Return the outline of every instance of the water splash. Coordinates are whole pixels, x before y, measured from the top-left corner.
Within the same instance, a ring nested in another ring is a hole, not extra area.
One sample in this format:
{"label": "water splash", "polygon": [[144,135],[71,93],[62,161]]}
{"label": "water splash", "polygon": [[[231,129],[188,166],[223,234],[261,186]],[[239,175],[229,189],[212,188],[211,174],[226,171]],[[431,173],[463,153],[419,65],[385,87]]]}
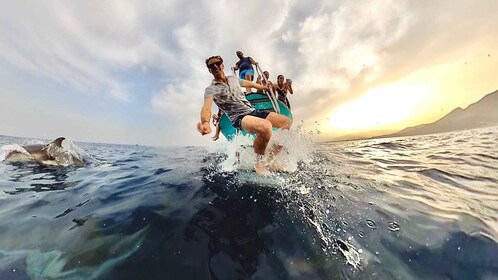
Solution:
{"label": "water splash", "polygon": [[[85,154],[83,150],[74,144],[72,141],[65,139],[62,143],[62,147],[58,147],[58,146],[51,142],[47,144],[44,148],[49,156],[55,159],[56,163],[61,166],[66,166],[77,165],[77,161],[84,163],[83,156]],[[17,144],[11,144],[2,146],[0,154],[0,161],[6,159],[8,155],[14,152],[23,154],[28,158],[32,158],[32,155],[21,145]],[[31,145],[44,144],[43,140],[29,139],[23,145]]]}
{"label": "water splash", "polygon": [[354,268],[359,269],[360,267],[362,250],[360,249],[357,251],[353,245],[349,242],[352,238],[348,238],[348,241],[346,242],[340,239],[337,240],[336,243],[338,245],[338,249],[346,259],[346,263],[353,266]]}
{"label": "water splash", "polygon": [[[303,132],[300,126],[295,129],[287,130],[280,130],[274,131],[271,139],[268,144],[266,152],[268,164],[277,164],[286,172],[293,172],[298,171],[298,162],[312,162],[311,156],[313,152],[313,144],[308,134]],[[224,142],[214,147],[213,151],[219,153],[226,154],[226,159],[221,165],[222,170],[229,172],[244,170],[254,170],[255,157],[253,145],[253,136],[247,135],[246,136],[239,134],[231,142]],[[268,155],[275,146],[282,146],[283,148],[275,158],[270,159]]]}
{"label": "water splash", "polygon": [[1,161],[5,160],[8,155],[13,152],[18,152],[23,154],[29,157],[30,155],[26,150],[25,148],[18,144],[9,144],[11,145],[6,145],[2,146],[0,154],[0,161]]}
{"label": "water splash", "polygon": [[55,158],[60,165],[65,166],[76,165],[78,161],[84,163],[82,155],[84,154],[84,151],[73,143],[72,141],[65,139],[62,143],[62,147],[59,147],[52,142],[47,145],[47,152],[51,157]]}
{"label": "water splash", "polygon": [[[330,197],[330,192],[336,188],[331,182],[337,181],[332,177],[336,176],[330,171],[330,160],[320,156],[315,144],[311,140],[312,133],[302,131],[301,126],[295,129],[280,131],[275,131],[268,147],[275,145],[280,145],[284,147],[280,154],[274,160],[288,172],[273,173],[268,176],[260,176],[252,172],[255,158],[252,145],[253,139],[248,136],[237,135],[231,142],[219,142],[211,151],[221,155],[223,159],[217,168],[209,169],[218,175],[208,174],[209,178],[218,176],[227,172],[235,175],[232,180],[242,183],[249,183],[257,186],[272,187],[277,189],[282,196],[282,201],[288,213],[298,221],[307,227],[318,242],[322,254],[327,258],[340,252],[344,257],[346,263],[356,268],[361,268],[361,249],[357,250],[350,241],[352,237],[346,238],[340,237],[349,234],[346,229],[350,225],[346,219],[337,219],[331,211],[331,203],[324,204],[324,197]],[[337,196],[343,198],[343,194]],[[330,221],[331,218],[337,222]]]}

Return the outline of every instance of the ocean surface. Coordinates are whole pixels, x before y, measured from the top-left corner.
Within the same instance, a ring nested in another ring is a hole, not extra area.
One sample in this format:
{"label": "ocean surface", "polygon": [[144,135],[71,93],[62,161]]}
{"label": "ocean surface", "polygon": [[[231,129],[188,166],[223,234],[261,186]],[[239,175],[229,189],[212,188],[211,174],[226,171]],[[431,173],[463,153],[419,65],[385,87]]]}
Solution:
{"label": "ocean surface", "polygon": [[[342,142],[312,143],[304,135],[287,135],[289,142],[280,160],[291,171],[262,177],[244,167],[244,159],[234,160],[234,147],[222,142],[207,148],[197,147],[164,148],[107,144],[69,143],[69,147],[78,148],[88,166],[82,168],[42,166],[36,163],[0,162],[0,279],[466,279],[498,279],[498,127],[412,137]],[[0,136],[3,154],[14,144],[34,143],[30,139]]]}

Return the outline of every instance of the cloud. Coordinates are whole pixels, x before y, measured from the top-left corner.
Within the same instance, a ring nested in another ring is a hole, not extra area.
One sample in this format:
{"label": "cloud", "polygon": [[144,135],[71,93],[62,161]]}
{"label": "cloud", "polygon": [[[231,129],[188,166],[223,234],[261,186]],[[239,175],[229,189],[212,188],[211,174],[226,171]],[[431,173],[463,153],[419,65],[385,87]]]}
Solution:
{"label": "cloud", "polygon": [[189,83],[184,84],[170,84],[152,97],[152,106],[156,109],[158,113],[169,117],[183,115],[187,113],[188,116],[196,115],[196,119],[198,116],[202,105],[201,100],[203,93],[193,93],[191,89],[196,87]]}
{"label": "cloud", "polygon": [[[498,22],[493,19],[492,13],[498,6],[496,2],[486,1],[479,4],[460,1],[434,3],[429,1],[416,2],[402,1],[342,1],[331,4],[319,1],[315,10],[308,11],[305,16],[292,18],[297,22],[297,29],[280,30],[281,37],[280,44],[287,44],[293,47],[279,56],[286,62],[283,68],[294,81],[295,95],[290,98],[300,118],[314,120],[325,118],[331,110],[344,103],[366,93],[369,88],[375,87],[405,78],[412,72],[450,62],[475,49],[475,47],[491,37],[498,38]],[[286,26],[296,26],[287,22]]]}
{"label": "cloud", "polygon": [[[34,83],[33,77],[47,82],[38,86],[37,98],[46,98],[50,94],[43,94],[58,86],[65,95],[84,95],[91,99],[113,101],[139,107],[133,112],[153,112],[166,128],[191,127],[198,118],[204,90],[212,78],[204,64],[204,58],[218,54],[224,57],[226,70],[237,61],[235,50],[241,50],[258,61],[264,70],[269,70],[273,81],[279,73],[293,80],[295,94],[290,97],[296,119],[320,120],[340,104],[364,94],[367,89],[401,79],[416,70],[447,62],[471,49],[473,43],[486,39],[493,43],[498,37],[498,25],[493,13],[498,7],[497,2],[491,0],[472,3],[462,0],[449,2],[376,0],[346,1],[301,0],[293,1],[252,1],[250,5],[243,5],[229,0],[188,2],[182,1],[150,1],[144,2],[124,1],[87,1],[69,2],[49,1],[10,1],[0,15],[0,72],[19,73],[19,80]],[[148,114],[133,116],[137,119],[143,118],[143,133],[153,131]],[[205,143],[182,129],[191,143]],[[10,81],[13,89],[19,81]],[[117,123],[108,123],[109,128]]]}
{"label": "cloud", "polygon": [[[378,64],[385,56],[383,50],[402,36],[410,24],[410,17],[402,12],[405,6],[403,1],[373,1],[351,2],[344,1],[339,5],[333,7],[323,2],[320,9],[300,21],[298,29],[286,32],[282,38],[284,42],[294,43],[297,50],[297,58],[293,60],[294,64],[300,65],[299,72],[290,73],[296,76],[296,101],[317,109],[313,111],[319,114],[330,110],[334,105],[331,101],[347,93],[349,89],[359,83],[378,78]],[[288,69],[294,69],[298,68],[289,64]]]}
{"label": "cloud", "polygon": [[[2,45],[0,56],[13,66],[49,79],[57,83],[73,87],[80,92],[99,93],[103,92],[108,93],[120,100],[127,100],[127,95],[122,83],[110,74],[105,64],[107,61],[95,56],[96,48],[89,48],[89,42],[100,42],[96,36],[83,27],[84,21],[79,20],[63,6],[50,7],[38,2],[26,7],[22,2],[14,2],[11,7],[19,13],[2,13],[0,33],[8,43]],[[18,20],[21,13],[23,21],[15,24]]]}

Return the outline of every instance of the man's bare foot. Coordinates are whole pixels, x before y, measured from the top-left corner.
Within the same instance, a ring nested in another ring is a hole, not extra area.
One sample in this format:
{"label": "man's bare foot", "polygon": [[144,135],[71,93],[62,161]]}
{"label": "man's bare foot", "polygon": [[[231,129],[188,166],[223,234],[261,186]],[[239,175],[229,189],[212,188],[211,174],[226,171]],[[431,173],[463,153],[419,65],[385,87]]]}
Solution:
{"label": "man's bare foot", "polygon": [[270,170],[273,172],[287,172],[285,166],[276,160],[274,161],[273,161],[270,167]]}
{"label": "man's bare foot", "polygon": [[271,162],[275,160],[277,156],[281,151],[283,147],[284,146],[276,145],[274,144],[271,151],[270,150],[269,157],[269,162]]}
{"label": "man's bare foot", "polygon": [[270,173],[268,169],[266,168],[265,164],[260,162],[261,163],[256,162],[254,166],[255,168],[255,172],[259,175],[268,175]]}
{"label": "man's bare foot", "polygon": [[256,154],[256,161],[254,165],[255,170],[257,174],[262,175],[268,175],[269,173],[264,160],[264,156],[262,155]]}

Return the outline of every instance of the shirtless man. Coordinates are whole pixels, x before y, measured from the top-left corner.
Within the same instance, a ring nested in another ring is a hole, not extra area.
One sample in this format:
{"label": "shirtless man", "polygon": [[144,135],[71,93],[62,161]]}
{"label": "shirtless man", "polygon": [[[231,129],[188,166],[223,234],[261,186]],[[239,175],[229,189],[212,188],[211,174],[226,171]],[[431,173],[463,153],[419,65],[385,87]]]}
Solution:
{"label": "shirtless man", "polygon": [[[203,135],[209,134],[211,130],[210,124],[212,101],[227,115],[235,128],[242,129],[251,134],[256,134],[253,145],[256,156],[255,171],[259,174],[266,174],[268,170],[263,158],[269,141],[272,135],[272,127],[284,129],[289,129],[291,125],[290,119],[274,112],[262,111],[254,109],[246,98],[240,87],[253,87],[259,90],[266,90],[265,86],[248,81],[239,79],[237,76],[225,76],[223,60],[220,56],[213,56],[205,60],[207,68],[214,78],[211,84],[205,89],[204,98],[204,104],[201,110],[201,119],[197,126],[198,131]],[[275,146],[269,154],[274,156],[280,150],[281,146]]]}

